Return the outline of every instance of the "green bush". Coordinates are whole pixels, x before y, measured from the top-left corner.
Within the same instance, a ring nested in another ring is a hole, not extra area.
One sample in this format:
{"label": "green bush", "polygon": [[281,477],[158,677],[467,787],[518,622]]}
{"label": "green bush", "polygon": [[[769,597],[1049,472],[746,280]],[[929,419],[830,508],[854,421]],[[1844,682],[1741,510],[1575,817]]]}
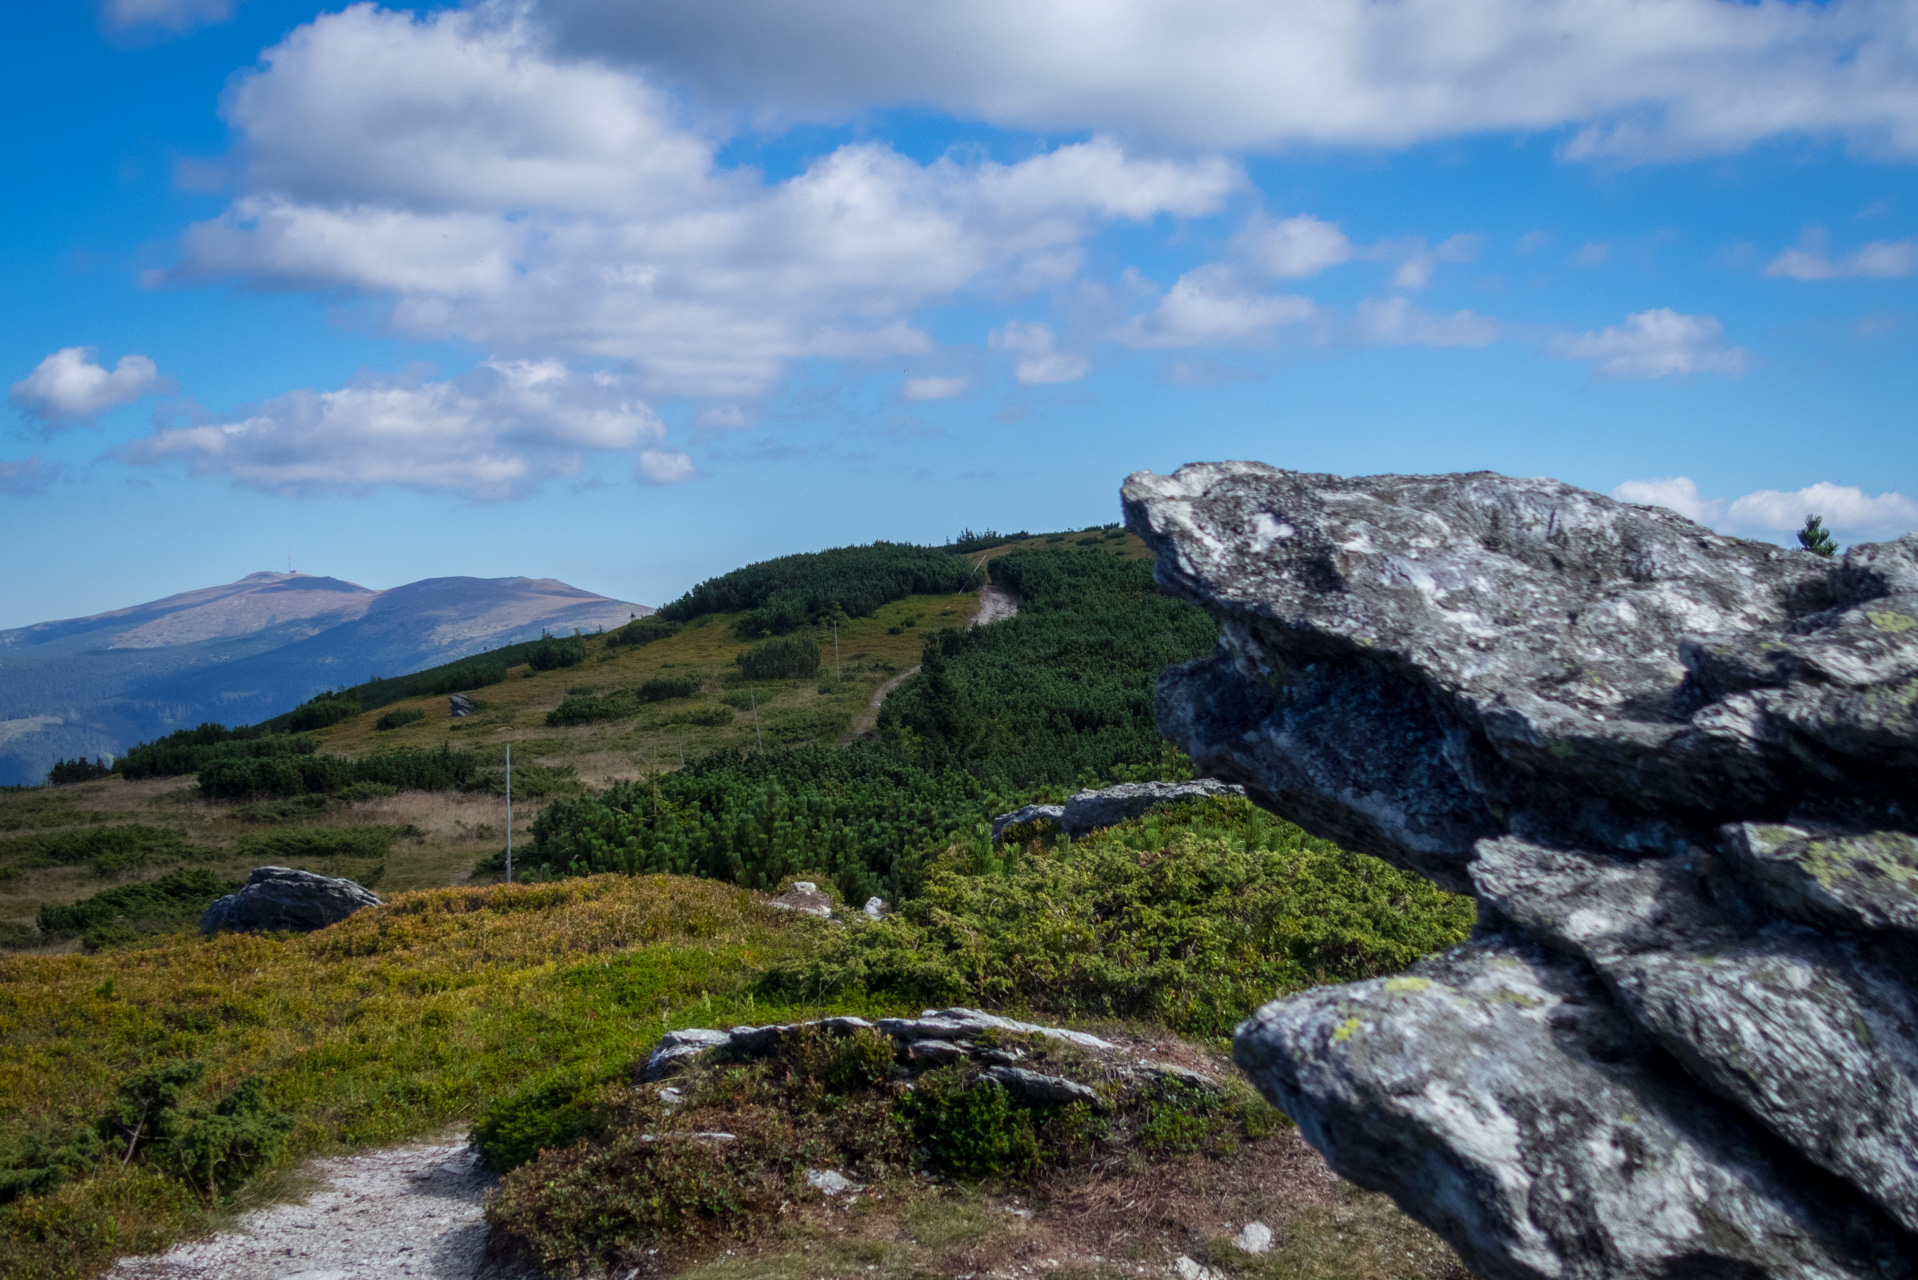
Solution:
{"label": "green bush", "polygon": [[883,542],[790,556],[752,564],[700,584],[652,616],[668,622],[685,622],[713,613],[746,612],[735,628],[742,638],[787,633],[827,615],[836,607],[852,617],[869,617],[880,605],[915,594],[948,594],[975,589],[984,577],[965,560],[940,548]]}
{"label": "green bush", "polygon": [[587,695],[568,697],[554,710],[546,713],[545,722],[549,727],[567,726],[626,717],[634,715],[634,707],[617,697],[599,697]]}
{"label": "green bush", "polygon": [[809,678],[817,674],[821,660],[820,649],[813,636],[802,634],[775,637],[738,654],[736,663],[747,678],[757,680]]}
{"label": "green bush", "polygon": [[370,781],[356,781],[345,786],[339,793],[339,800],[349,803],[391,798],[398,794],[398,788],[388,784]]}
{"label": "green bush", "polygon": [[314,862],[341,858],[371,860],[385,859],[400,831],[399,827],[383,826],[290,826],[244,835],[236,845],[235,856],[256,865],[285,865],[298,862]]}
{"label": "green bush", "polygon": [[274,1160],[284,1148],[292,1117],[267,1107],[259,1081],[248,1078],[212,1104],[194,1099],[207,1071],[199,1059],[163,1059],[126,1077],[95,1121],[45,1129],[0,1144],[0,1204],[84,1177],[108,1162],[124,1167],[135,1162],[183,1182],[207,1202],[213,1202]]}
{"label": "green bush", "polygon": [[974,1074],[954,1066],[925,1072],[899,1103],[899,1114],[917,1142],[941,1166],[959,1178],[970,1180],[1018,1178],[1034,1171],[1040,1160],[1039,1140],[1029,1109],[1013,1102],[1005,1089],[979,1080]]}
{"label": "green bush", "polygon": [[571,667],[582,663],[586,656],[586,647],[583,639],[579,637],[559,637],[545,636],[528,651],[526,661],[534,671],[543,671]]}
{"label": "green bush", "polygon": [[195,845],[180,829],[132,823],[29,835],[0,843],[0,858],[19,868],[89,864],[94,874],[104,879],[155,866],[198,858],[210,852],[203,846]]}
{"label": "green bush", "polygon": [[559,1069],[534,1078],[487,1106],[472,1127],[472,1143],[491,1169],[502,1172],[529,1163],[545,1150],[560,1150],[605,1128],[619,1076],[611,1072],[585,1076],[571,1069]]}
{"label": "green bush", "polygon": [[692,676],[650,678],[638,686],[634,692],[635,697],[642,703],[648,703],[695,696],[700,690],[699,678]]}
{"label": "green bush", "polygon": [[316,740],[305,736],[267,735],[264,730],[252,728],[230,729],[208,722],[193,729],[181,730],[132,748],[116,762],[115,769],[128,779],[195,774],[212,760],[310,754],[316,750]]}
{"label": "green bush", "polygon": [[196,926],[201,913],[217,899],[238,890],[244,882],[228,882],[208,869],[179,869],[155,880],[115,887],[66,906],[41,906],[37,919],[42,934],[52,937],[80,936],[86,950],[135,941],[150,934],[181,931]]}
{"label": "green bush", "polygon": [[982,869],[972,850],[959,849],[931,867],[922,895],[903,901],[885,921],[821,935],[809,950],[775,965],[764,980],[768,994],[784,991],[810,1001],[864,991],[931,1005],[1019,1006],[1062,1016],[1143,1017],[1186,1033],[1222,1035],[1275,994],[1395,972],[1423,956],[1463,940],[1476,922],[1474,902],[1367,856],[1344,851],[1234,797],[1187,804],[1114,827],[1062,848],[1041,843],[1007,851],[1008,870]]}
{"label": "green bush", "polygon": [[96,780],[112,776],[113,768],[101,759],[89,760],[82,756],[69,760],[58,760],[51,766],[47,778],[47,786],[59,786]]}
{"label": "green bush", "polygon": [[606,642],[608,648],[645,645],[671,636],[679,630],[679,625],[654,614],[629,623],[608,634]]}
{"label": "green bush", "polygon": [[1163,745],[1151,707],[1156,678],[1166,666],[1211,652],[1217,632],[1209,616],[1194,606],[1156,594],[1150,563],[1124,561],[1103,550],[1049,549],[1013,552],[992,562],[993,579],[1019,596],[1019,614],[987,628],[939,631],[926,638],[920,672],[888,696],[877,719],[880,737],[904,757],[922,765],[988,774],[1013,787],[1097,785],[1123,768],[1158,761]]}
{"label": "green bush", "polygon": [[426,718],[424,711],[417,709],[400,709],[385,713],[375,723],[375,731],[388,731],[397,729],[410,724],[421,722]]}
{"label": "green bush", "polygon": [[302,704],[284,718],[286,729],[295,733],[311,731],[330,726],[361,714],[362,708],[357,698],[341,690],[334,692],[320,694]]}
{"label": "green bush", "polygon": [[474,753],[442,748],[393,748],[356,759],[329,755],[279,756],[213,759],[199,769],[198,780],[202,793],[209,799],[235,800],[337,793],[355,782],[373,782],[403,790],[457,790],[472,782],[480,769]]}
{"label": "green bush", "polygon": [[813,747],[745,754],[725,749],[688,762],[687,766],[651,781],[617,783],[599,796],[550,804],[534,821],[534,846],[525,855],[530,874],[551,877],[609,871],[703,875],[765,889],[801,869],[823,867],[849,902],[876,894],[892,900],[914,890],[920,879],[920,857],[973,830],[1007,798],[992,795],[969,773],[926,771],[875,745],[857,743],[846,749]]}

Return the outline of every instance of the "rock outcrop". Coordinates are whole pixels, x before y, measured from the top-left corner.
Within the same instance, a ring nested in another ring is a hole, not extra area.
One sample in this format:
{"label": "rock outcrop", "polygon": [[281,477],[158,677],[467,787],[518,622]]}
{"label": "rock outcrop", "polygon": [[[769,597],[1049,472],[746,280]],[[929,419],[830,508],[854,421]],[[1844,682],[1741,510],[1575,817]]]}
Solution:
{"label": "rock outcrop", "polygon": [[202,935],[223,931],[312,931],[340,921],[363,907],[381,905],[381,899],[352,880],[331,878],[300,870],[278,867],[254,868],[244,888],[217,900],[203,913],[200,923]]}
{"label": "rock outcrop", "polygon": [[1157,805],[1230,794],[1244,795],[1243,788],[1208,778],[1182,783],[1153,782],[1120,784],[1102,789],[1084,790],[1071,795],[1063,805],[1032,804],[996,817],[992,820],[991,837],[996,843],[1007,827],[1040,820],[1055,821],[1072,839],[1141,815]]}
{"label": "rock outcrop", "polygon": [[1837,560],[1719,536],[1663,509],[1629,506],[1555,482],[1488,475],[1340,478],[1232,462],[1131,477],[1124,491],[1129,526],[1155,548],[1160,587],[1208,608],[1221,625],[1218,652],[1164,673],[1156,696],[1159,725],[1203,767],[1310,830],[1477,896],[1481,926],[1472,941],[1395,978],[1314,991],[1264,1007],[1238,1031],[1234,1057],[1344,1176],[1392,1195],[1489,1278],[1909,1277],[1918,1254],[1918,548],[1918,536],[1853,548]]}
{"label": "rock outcrop", "polygon": [[864,1029],[891,1038],[903,1075],[969,1060],[983,1065],[980,1077],[1032,1102],[1056,1105],[1082,1101],[1101,1111],[1108,1106],[1107,1098],[1086,1084],[1033,1068],[1026,1047],[1050,1041],[1056,1049],[1077,1052],[1105,1079],[1168,1080],[1197,1089],[1217,1088],[1217,1081],[1189,1068],[1128,1054],[1122,1047],[1086,1032],[1021,1022],[966,1007],[926,1011],[918,1018],[887,1018],[872,1022],[848,1015],[792,1024],[736,1027],[730,1030],[690,1029],[666,1033],[636,1072],[644,1083],[657,1082],[717,1055],[747,1060],[773,1052],[784,1039],[800,1032],[846,1035]]}

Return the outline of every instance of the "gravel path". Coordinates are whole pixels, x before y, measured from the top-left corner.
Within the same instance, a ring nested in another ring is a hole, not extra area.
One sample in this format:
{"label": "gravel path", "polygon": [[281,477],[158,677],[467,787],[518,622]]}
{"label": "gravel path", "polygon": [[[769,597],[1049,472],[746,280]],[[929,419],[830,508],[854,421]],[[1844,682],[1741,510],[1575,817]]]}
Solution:
{"label": "gravel path", "polygon": [[422,1280],[532,1280],[532,1274],[512,1265],[502,1267],[486,1259],[489,1229],[481,1215],[482,1194],[493,1181],[464,1141],[390,1148],[355,1156],[314,1161],[302,1171],[324,1185],[301,1203],[275,1206],[245,1215],[234,1230],[178,1246],[160,1255],[122,1259],[111,1274],[115,1280],[387,1280],[403,1276]]}

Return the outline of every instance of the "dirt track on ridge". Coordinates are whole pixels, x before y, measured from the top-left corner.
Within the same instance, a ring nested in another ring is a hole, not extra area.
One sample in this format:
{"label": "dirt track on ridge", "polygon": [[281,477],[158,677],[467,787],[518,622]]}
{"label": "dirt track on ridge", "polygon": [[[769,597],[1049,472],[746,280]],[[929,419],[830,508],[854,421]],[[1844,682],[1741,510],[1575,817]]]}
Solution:
{"label": "dirt track on ridge", "polygon": [[[978,610],[968,623],[968,628],[986,625],[1016,616],[1018,609],[1017,597],[1008,591],[989,583],[980,589]],[[920,670],[920,665],[916,664],[883,683],[876,691],[868,706],[842,741],[844,745],[872,731],[882,704],[887,696],[902,683]]]}

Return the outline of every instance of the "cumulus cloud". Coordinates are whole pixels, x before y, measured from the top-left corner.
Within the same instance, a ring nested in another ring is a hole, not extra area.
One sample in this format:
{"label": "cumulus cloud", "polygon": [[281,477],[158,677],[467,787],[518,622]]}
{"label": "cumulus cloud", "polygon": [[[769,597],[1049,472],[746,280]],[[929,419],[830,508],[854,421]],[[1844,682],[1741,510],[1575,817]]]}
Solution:
{"label": "cumulus cloud", "polygon": [[901,392],[906,400],[917,402],[934,401],[959,397],[968,390],[971,380],[964,376],[946,377],[923,376],[906,378]]}
{"label": "cumulus cloud", "polygon": [[1036,385],[1076,381],[1091,371],[1091,361],[1083,355],[1058,351],[1056,335],[1048,325],[1038,322],[1013,321],[992,331],[988,337],[988,349],[1015,355],[1015,378],[1020,385]]}
{"label": "cumulus cloud", "polygon": [[1918,270],[1918,240],[1880,241],[1868,243],[1851,254],[1833,258],[1828,255],[1828,237],[1822,228],[1809,228],[1803,233],[1799,246],[1782,251],[1765,269],[1766,276],[1813,281],[1852,277],[1879,279],[1903,278]]}
{"label": "cumulus cloud", "polygon": [[1819,482],[1794,491],[1760,490],[1730,500],[1705,496],[1690,477],[1678,476],[1627,481],[1614,488],[1611,496],[1628,503],[1661,506],[1723,532],[1782,539],[1802,527],[1807,514],[1816,514],[1843,540],[1870,540],[1894,538],[1918,528],[1918,501],[1892,490],[1871,496],[1858,487]]}
{"label": "cumulus cloud", "polygon": [[1498,323],[1493,319],[1464,309],[1447,315],[1421,311],[1400,295],[1385,299],[1365,299],[1359,306],[1356,319],[1357,335],[1364,342],[1393,345],[1453,346],[1484,346],[1496,340],[1499,334]]}
{"label": "cumulus cloud", "polygon": [[644,483],[656,485],[679,483],[697,477],[697,469],[689,456],[680,451],[642,450],[639,454],[635,469],[635,477]]}
{"label": "cumulus cloud", "polygon": [[146,27],[178,32],[206,23],[221,22],[231,18],[238,0],[104,0],[102,15],[109,27],[122,29]]}
{"label": "cumulus cloud", "polygon": [[1261,212],[1250,218],[1235,236],[1233,246],[1237,254],[1250,267],[1273,279],[1303,279],[1352,259],[1355,249],[1337,224],[1304,214],[1276,221]]}
{"label": "cumulus cloud", "polygon": [[10,400],[19,408],[53,426],[89,422],[108,410],[139,399],[164,387],[155,362],[145,355],[127,354],[110,370],[94,361],[95,348],[75,346],[61,349],[44,358],[27,377],[11,385]]}
{"label": "cumulus cloud", "polygon": [[1918,153],[1918,56],[1905,6],[1880,0],[1803,4],[1677,0],[1651,5],[1598,0],[1356,0],[1257,5],[1234,0],[934,0],[903,6],[888,0],[838,0],[808,5],[762,0],[715,5],[697,0],[541,0],[565,45],[596,57],[626,57],[695,85],[715,101],[788,117],[843,119],[875,106],[922,106],[1007,127],[1048,132],[1094,130],[1200,147],[1397,146],[1488,131],[1569,130],[1568,155],[1646,158],[1726,152],[1781,134],[1833,135],[1904,156]]}
{"label": "cumulus cloud", "polygon": [[1593,360],[1601,377],[1619,379],[1653,378],[1711,372],[1735,377],[1746,369],[1749,355],[1743,348],[1724,345],[1721,324],[1715,317],[1680,314],[1667,307],[1629,314],[1624,325],[1556,339],[1549,345],[1554,354],[1566,359]]}
{"label": "cumulus cloud", "polygon": [[494,360],[457,379],[434,382],[371,376],[334,391],[297,390],[277,397],[237,420],[164,428],[119,450],[119,457],[136,464],[182,463],[195,475],[226,475],[243,486],[272,493],[361,492],[388,486],[498,500],[522,495],[549,478],[576,474],[593,452],[638,452],[637,473],[652,483],[690,478],[694,471],[686,455],[659,450],[667,431],[661,421],[618,377],[580,375],[556,361]]}
{"label": "cumulus cloud", "polygon": [[1282,325],[1310,320],[1317,310],[1308,298],[1286,295],[1266,295],[1251,287],[1236,269],[1222,264],[1210,264],[1184,274],[1150,311],[1129,320],[1116,336],[1123,343],[1138,348],[1166,348],[1253,342],[1269,339]]}
{"label": "cumulus cloud", "polygon": [[887,358],[931,351],[931,339],[910,322],[913,308],[970,289],[1019,294],[1071,280],[1085,240],[1107,222],[1214,213],[1245,182],[1238,166],[1220,159],[1176,161],[1137,157],[1109,138],[1068,144],[1012,164],[947,157],[921,165],[881,145],[847,144],[780,183],[715,163],[717,143],[642,74],[553,55],[522,9],[489,5],[416,17],[359,4],[298,28],[231,89],[224,110],[241,139],[240,195],[222,215],[185,233],[177,278],[236,278],[264,287],[342,289],[388,299],[398,328],[428,338],[464,338],[493,351],[629,359],[651,392],[742,399],[764,394],[794,358]]}

